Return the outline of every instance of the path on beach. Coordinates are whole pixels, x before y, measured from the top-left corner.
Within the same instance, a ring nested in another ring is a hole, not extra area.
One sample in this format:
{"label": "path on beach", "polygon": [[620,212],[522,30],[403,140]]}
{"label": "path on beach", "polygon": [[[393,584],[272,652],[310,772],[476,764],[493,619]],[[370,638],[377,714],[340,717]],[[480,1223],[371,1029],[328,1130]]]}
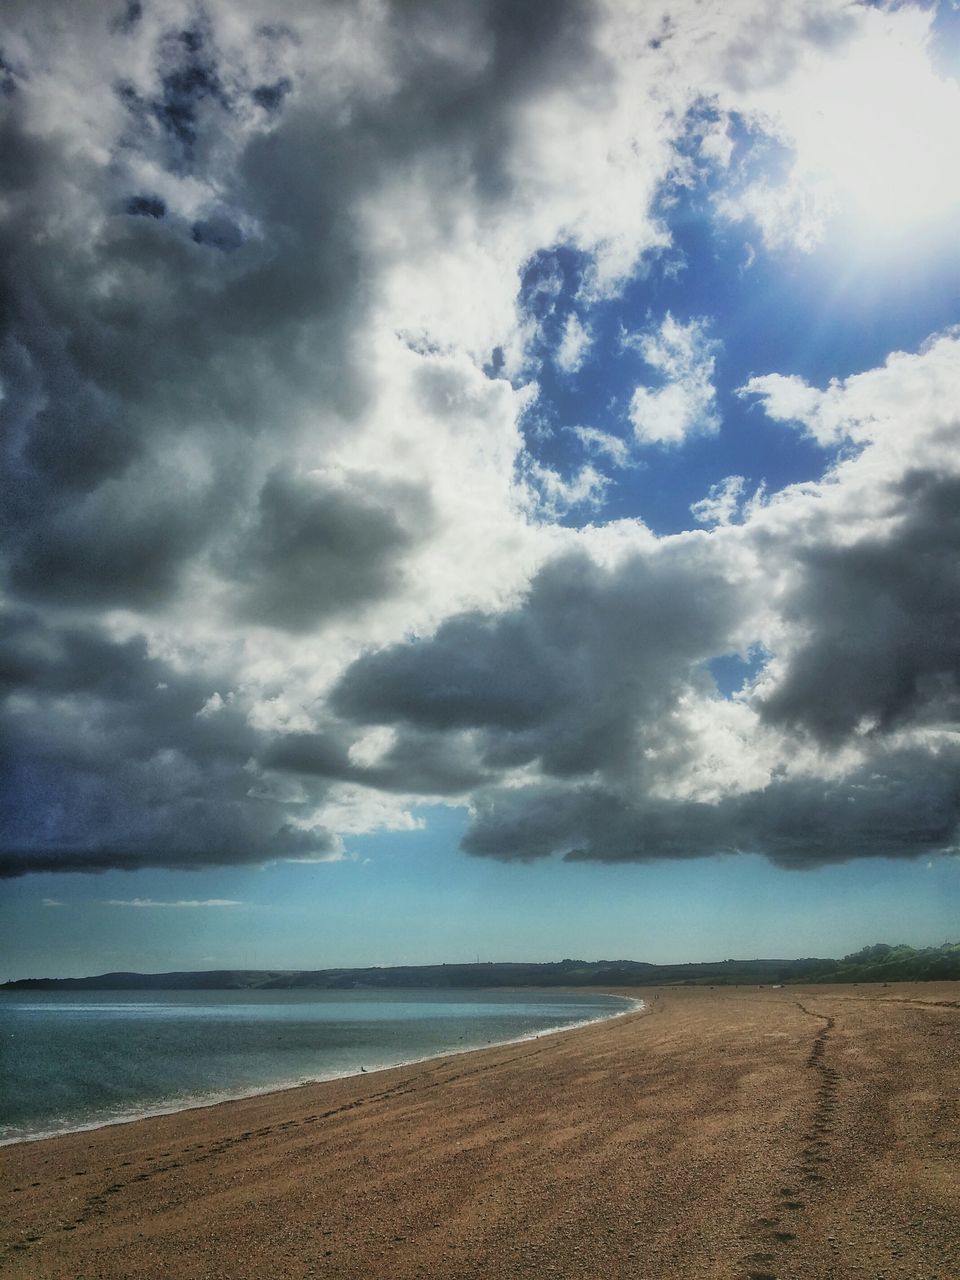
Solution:
{"label": "path on beach", "polygon": [[640,992],[650,1009],[572,1032],[205,1109],[0,1150],[0,1276],[75,1280],[329,1277],[338,1280],[495,1280],[518,1277],[750,1280],[958,1280],[960,1269],[960,983],[849,987],[668,989]]}

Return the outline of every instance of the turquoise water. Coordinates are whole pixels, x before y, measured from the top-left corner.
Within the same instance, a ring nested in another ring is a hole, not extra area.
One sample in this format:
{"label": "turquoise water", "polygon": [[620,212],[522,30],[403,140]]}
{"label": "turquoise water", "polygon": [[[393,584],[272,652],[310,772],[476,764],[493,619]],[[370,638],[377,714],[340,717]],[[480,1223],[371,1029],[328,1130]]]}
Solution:
{"label": "turquoise water", "polygon": [[17,1141],[164,1112],[320,1079],[328,1079],[534,1035],[616,1014],[633,1006],[627,999],[590,993],[406,991],[139,992],[0,992],[0,1142]]}

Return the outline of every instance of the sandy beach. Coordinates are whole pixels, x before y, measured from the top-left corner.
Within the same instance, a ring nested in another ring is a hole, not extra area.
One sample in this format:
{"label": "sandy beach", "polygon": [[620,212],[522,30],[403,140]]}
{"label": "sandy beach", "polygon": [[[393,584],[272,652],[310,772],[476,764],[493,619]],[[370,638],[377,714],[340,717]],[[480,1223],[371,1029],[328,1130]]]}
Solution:
{"label": "sandy beach", "polygon": [[670,989],[631,992],[648,1000],[648,1011],[529,1042],[2,1149],[0,1275],[37,1278],[231,1277],[452,1277],[713,1278],[728,1280],[891,1280],[895,1277],[956,1280],[960,1271],[960,983],[854,987]]}

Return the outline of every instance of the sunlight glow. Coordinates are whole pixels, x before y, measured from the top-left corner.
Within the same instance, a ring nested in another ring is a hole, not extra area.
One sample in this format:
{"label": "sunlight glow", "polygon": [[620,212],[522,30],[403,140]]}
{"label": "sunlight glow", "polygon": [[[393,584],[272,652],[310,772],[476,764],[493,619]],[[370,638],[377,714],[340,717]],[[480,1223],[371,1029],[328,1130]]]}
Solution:
{"label": "sunlight glow", "polygon": [[[960,203],[960,83],[937,76],[928,55],[929,18],[916,12],[881,16],[851,44],[810,68],[787,89],[771,93],[763,107],[770,130],[790,145],[796,158],[785,185],[756,187],[744,194],[739,210],[757,217],[769,242],[793,240],[804,248],[821,239],[830,220],[840,218],[864,236],[889,239],[941,218]],[[805,211],[802,229],[797,210]],[[794,231],[782,224],[792,219]]]}
{"label": "sunlight glow", "polygon": [[843,201],[864,220],[881,228],[900,228],[942,213],[960,201],[960,85],[936,77],[924,52],[889,40],[871,40],[858,47],[855,59],[828,65],[818,90],[811,94],[818,105],[803,117],[798,139],[800,154],[809,156],[812,166],[824,173]]}

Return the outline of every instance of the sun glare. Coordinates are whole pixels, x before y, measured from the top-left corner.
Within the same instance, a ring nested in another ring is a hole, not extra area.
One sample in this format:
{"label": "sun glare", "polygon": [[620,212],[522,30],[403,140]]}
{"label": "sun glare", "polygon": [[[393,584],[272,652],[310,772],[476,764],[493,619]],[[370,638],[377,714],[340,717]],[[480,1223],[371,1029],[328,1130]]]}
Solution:
{"label": "sun glare", "polygon": [[942,217],[960,203],[960,83],[936,75],[915,21],[907,31],[878,30],[828,62],[781,106],[780,115],[797,152],[794,180],[826,201],[833,212],[856,225],[862,234],[897,235]]}

